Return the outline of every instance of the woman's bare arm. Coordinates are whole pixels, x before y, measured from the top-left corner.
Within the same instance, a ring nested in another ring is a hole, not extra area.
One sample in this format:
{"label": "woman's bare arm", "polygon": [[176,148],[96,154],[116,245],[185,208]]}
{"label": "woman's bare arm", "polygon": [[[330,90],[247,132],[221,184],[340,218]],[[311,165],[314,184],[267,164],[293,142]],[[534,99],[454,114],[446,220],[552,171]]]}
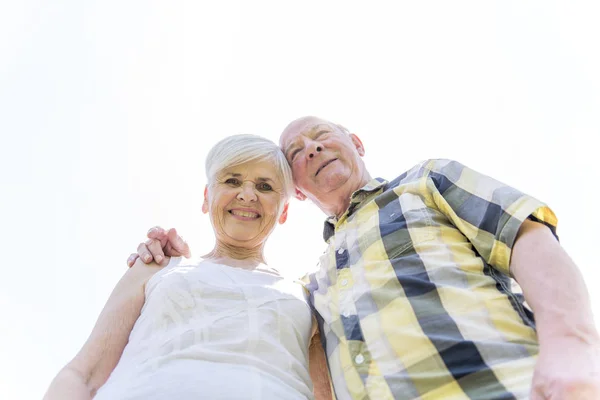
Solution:
{"label": "woman's bare arm", "polygon": [[80,351],[58,374],[52,382],[43,400],[66,399],[92,399],[96,392],[106,381],[118,362],[123,351],[135,322],[139,316],[145,300],[145,284],[154,273],[162,268],[155,264],[147,265],[138,260],[133,267],[128,270],[117,284],[100,315],[90,336]]}

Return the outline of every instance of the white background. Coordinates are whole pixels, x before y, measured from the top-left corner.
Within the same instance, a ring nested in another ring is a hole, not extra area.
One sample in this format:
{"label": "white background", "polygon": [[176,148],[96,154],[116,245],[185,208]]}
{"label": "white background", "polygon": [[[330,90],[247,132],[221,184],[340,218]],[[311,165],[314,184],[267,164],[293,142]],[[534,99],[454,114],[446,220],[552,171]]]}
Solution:
{"label": "white background", "polygon": [[[600,313],[598,282],[599,170],[597,141],[600,130],[600,13],[596,2],[518,1],[389,2],[375,1],[163,1],[2,1],[0,5],[0,399],[41,398],[51,379],[82,345],[112,288],[126,268],[125,261],[152,225],[176,226],[189,241],[196,256],[210,250],[213,241],[208,218],[200,212],[206,150],[230,133],[254,133],[276,140],[288,121],[310,113],[342,124],[360,136],[367,150],[366,161],[372,175],[392,178],[423,159],[442,157],[455,159],[547,202],[558,213],[560,240],[584,273],[596,314]],[[294,276],[314,267],[324,247],[321,238],[323,215],[310,203],[292,202],[289,221],[275,231],[266,251],[271,264]]]}

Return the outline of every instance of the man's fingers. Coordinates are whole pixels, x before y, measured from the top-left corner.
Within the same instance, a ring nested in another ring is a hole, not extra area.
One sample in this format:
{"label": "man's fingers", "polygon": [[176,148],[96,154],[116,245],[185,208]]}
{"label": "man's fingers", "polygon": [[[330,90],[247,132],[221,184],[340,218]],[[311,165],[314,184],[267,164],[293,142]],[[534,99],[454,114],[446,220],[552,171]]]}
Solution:
{"label": "man's fingers", "polygon": [[148,231],[147,236],[150,240],[145,243],[146,248],[138,248],[138,253],[146,263],[144,257],[146,256],[142,253],[149,253],[150,259],[149,263],[153,259],[158,263],[162,262],[165,255],[177,257],[182,255],[188,258],[191,257],[191,252],[188,245],[182,237],[178,235],[176,230],[173,228],[166,230],[159,226],[155,226]]}
{"label": "man's fingers", "polygon": [[178,255],[183,255],[187,258],[191,258],[191,252],[189,246],[182,237],[178,235],[176,229],[172,228],[167,232],[172,249],[178,252]]}
{"label": "man's fingers", "polygon": [[170,242],[168,242],[164,249],[165,253],[166,254],[172,257],[178,257],[183,255],[180,253],[175,249],[171,246]]}
{"label": "man's fingers", "polygon": [[162,227],[158,226],[154,226],[148,230],[147,235],[156,234],[158,235],[166,233],[166,232]]}
{"label": "man's fingers", "polygon": [[140,243],[137,249],[137,253],[144,263],[148,264],[149,263],[153,260],[153,258],[145,243]]}
{"label": "man's fingers", "polygon": [[152,228],[147,232],[147,237],[150,239],[155,239],[160,241],[161,243],[161,247],[164,247],[169,239],[169,238],[166,231],[162,228],[158,226],[156,226]]}
{"label": "man's fingers", "polygon": [[137,259],[139,257],[137,253],[133,253],[128,257],[127,262],[128,267],[132,267]]}
{"label": "man's fingers", "polygon": [[145,243],[146,246],[149,252],[150,252],[156,263],[160,264],[163,261],[164,257],[164,253],[162,247],[161,241],[160,240],[152,239],[148,239]]}

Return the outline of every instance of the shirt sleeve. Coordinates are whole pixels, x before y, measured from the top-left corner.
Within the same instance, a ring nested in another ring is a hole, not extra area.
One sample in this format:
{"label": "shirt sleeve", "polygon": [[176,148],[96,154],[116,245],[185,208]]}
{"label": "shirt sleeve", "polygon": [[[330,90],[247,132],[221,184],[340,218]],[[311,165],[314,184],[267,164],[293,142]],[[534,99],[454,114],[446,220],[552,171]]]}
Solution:
{"label": "shirt sleeve", "polygon": [[451,160],[430,160],[424,164],[427,177],[427,186],[436,206],[470,241],[478,253],[489,265],[510,276],[510,262],[513,246],[520,226],[528,218],[548,226],[556,238],[557,218],[551,209],[544,203],[513,188]]}

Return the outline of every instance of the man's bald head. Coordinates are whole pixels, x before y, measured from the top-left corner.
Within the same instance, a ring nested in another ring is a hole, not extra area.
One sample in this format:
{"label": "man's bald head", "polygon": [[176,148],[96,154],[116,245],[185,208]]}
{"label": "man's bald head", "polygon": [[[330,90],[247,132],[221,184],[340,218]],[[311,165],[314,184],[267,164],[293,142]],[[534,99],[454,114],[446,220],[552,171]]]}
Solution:
{"label": "man's bald head", "polygon": [[349,131],[343,126],[316,116],[304,116],[299,118],[298,118],[289,123],[283,131],[280,136],[280,147],[285,151],[282,146],[284,137],[290,132],[300,132],[311,126],[321,125],[319,124],[329,125],[333,127],[337,127],[339,129],[344,133],[349,134]]}
{"label": "man's bald head", "polygon": [[369,181],[370,177],[361,158],[364,154],[364,148],[359,138],[340,125],[315,116],[304,116],[289,123],[283,131],[280,137],[280,146],[291,166],[297,191],[297,198],[302,199],[308,197],[324,211],[329,215],[336,215],[346,209],[351,194]]}

